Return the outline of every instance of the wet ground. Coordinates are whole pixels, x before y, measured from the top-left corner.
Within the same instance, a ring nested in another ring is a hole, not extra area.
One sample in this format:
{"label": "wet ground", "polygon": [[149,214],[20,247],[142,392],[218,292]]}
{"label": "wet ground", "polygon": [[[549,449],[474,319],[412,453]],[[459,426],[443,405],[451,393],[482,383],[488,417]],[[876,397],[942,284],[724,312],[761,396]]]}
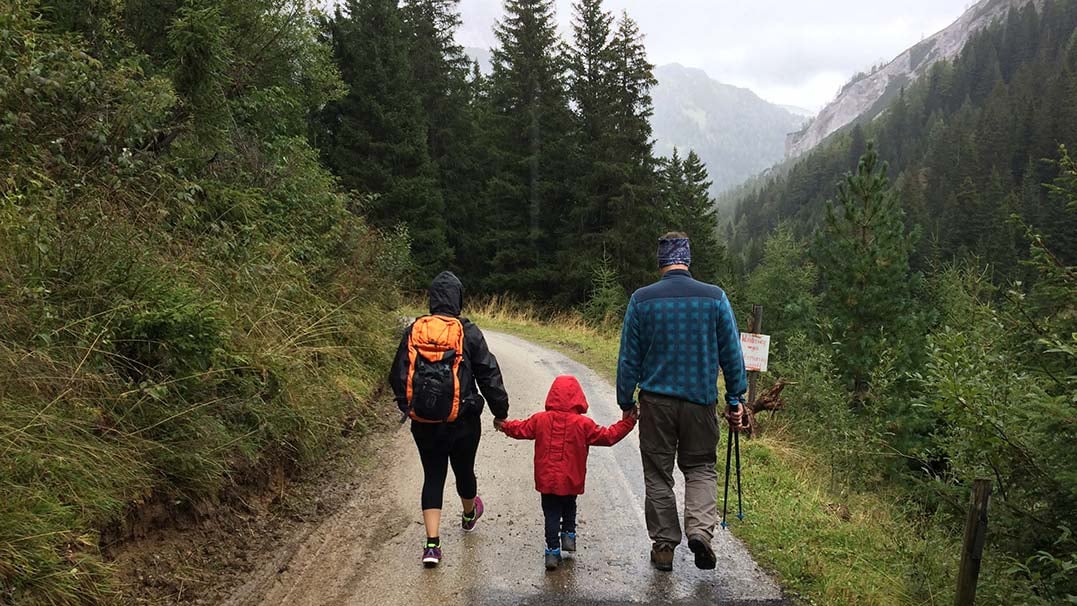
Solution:
{"label": "wet ground", "polygon": [[[720,560],[716,571],[697,571],[685,544],[678,548],[674,573],[654,572],[649,563],[649,541],[644,524],[642,471],[636,432],[613,448],[593,448],[589,459],[588,492],[579,499],[579,552],[559,570],[548,574],[542,565],[543,545],[539,495],[533,490],[532,443],[513,441],[493,431],[487,414],[477,467],[480,491],[488,510],[475,533],[466,535],[459,528],[460,507],[451,475],[446,490],[446,510],[441,534],[445,558],[438,569],[424,570],[419,562],[424,534],[418,500],[422,473],[409,431],[402,427],[383,452],[381,469],[356,487],[355,499],[311,531],[289,543],[225,603],[234,606],[335,606],[375,604],[571,604],[575,606],[617,604],[690,604],[767,605],[783,603],[780,588],[753,562],[745,547],[728,532],[718,530],[713,544]],[[550,383],[559,373],[578,376],[591,403],[591,417],[605,426],[620,418],[612,386],[597,374],[562,355],[511,336],[487,332],[488,343],[500,361],[512,402],[511,417],[520,419],[540,410]]]}

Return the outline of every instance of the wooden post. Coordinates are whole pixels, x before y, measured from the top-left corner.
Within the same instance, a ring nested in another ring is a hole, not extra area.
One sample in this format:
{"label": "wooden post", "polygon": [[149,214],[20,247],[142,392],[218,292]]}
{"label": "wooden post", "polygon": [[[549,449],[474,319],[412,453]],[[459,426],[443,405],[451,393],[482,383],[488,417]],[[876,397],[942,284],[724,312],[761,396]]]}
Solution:
{"label": "wooden post", "polygon": [[973,606],[986,537],[988,506],[992,488],[990,479],[978,479],[974,481],[969,510],[964,534],[955,603],[956,606]]}
{"label": "wooden post", "polygon": [[[753,305],[751,324],[750,322],[750,332],[754,334],[760,334],[762,330],[761,326],[762,322],[762,305]],[[753,371],[749,373],[748,407],[754,406],[757,394],[757,379],[758,372]]]}

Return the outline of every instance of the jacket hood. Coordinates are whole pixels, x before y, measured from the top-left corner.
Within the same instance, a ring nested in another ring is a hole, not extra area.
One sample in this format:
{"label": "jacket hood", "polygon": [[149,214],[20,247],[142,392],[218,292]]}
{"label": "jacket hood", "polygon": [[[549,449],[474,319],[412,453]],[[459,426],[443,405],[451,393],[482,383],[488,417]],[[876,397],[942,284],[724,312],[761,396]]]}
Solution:
{"label": "jacket hood", "polygon": [[573,412],[584,415],[588,409],[588,403],[577,379],[569,375],[563,375],[556,378],[549,391],[545,406],[546,410],[550,411]]}
{"label": "jacket hood", "polygon": [[434,278],[429,290],[429,305],[430,313],[454,316],[460,316],[463,306],[463,284],[452,272],[446,271]]}

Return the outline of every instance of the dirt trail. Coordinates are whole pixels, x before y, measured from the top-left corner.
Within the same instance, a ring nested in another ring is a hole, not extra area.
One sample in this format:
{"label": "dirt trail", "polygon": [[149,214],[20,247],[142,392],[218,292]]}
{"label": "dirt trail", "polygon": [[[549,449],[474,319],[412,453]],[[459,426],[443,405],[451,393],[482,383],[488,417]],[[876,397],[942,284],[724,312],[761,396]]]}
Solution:
{"label": "dirt trail", "polygon": [[[446,489],[446,515],[442,535],[445,557],[439,569],[424,570],[419,563],[422,532],[418,496],[422,474],[409,431],[402,427],[382,455],[382,470],[360,486],[347,506],[313,530],[280,547],[280,552],[225,603],[230,606],[289,606],[446,603],[457,604],[621,604],[644,603],[766,605],[783,603],[780,588],[755,564],[743,545],[727,532],[718,531],[713,544],[719,556],[718,571],[697,571],[685,546],[679,547],[673,575],[652,571],[648,559],[649,542],[643,520],[643,482],[636,432],[616,447],[591,449],[587,492],[579,501],[580,552],[559,571],[547,574],[541,564],[543,545],[539,495],[533,490],[532,443],[511,441],[486,424],[476,472],[487,512],[476,534],[464,535],[458,525],[459,506],[451,476]],[[512,403],[511,417],[520,419],[540,409],[550,383],[559,373],[578,376],[591,402],[591,416],[602,425],[620,419],[612,386],[593,372],[562,355],[511,336],[487,332],[488,340],[502,367]]]}

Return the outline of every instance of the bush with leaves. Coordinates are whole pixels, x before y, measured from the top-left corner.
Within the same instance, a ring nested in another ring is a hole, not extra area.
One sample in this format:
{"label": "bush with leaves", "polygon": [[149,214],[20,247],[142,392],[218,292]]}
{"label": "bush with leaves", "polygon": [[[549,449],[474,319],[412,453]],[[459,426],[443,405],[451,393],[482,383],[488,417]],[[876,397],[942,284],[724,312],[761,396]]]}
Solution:
{"label": "bush with leaves", "polygon": [[956,525],[965,513],[968,486],[973,478],[989,478],[995,483],[990,533],[995,557],[1008,557],[1023,561],[1025,581],[1036,581],[1032,594],[1049,601],[1077,591],[1071,580],[1055,578],[1051,568],[1059,561],[1072,560],[1077,546],[1069,533],[1077,507],[1077,458],[1071,445],[1077,437],[1077,422],[1072,403],[1072,393],[1060,393],[1044,370],[1028,363],[1030,351],[1038,348],[1036,337],[1023,328],[1011,309],[997,310],[990,303],[993,289],[985,273],[953,269],[944,271],[938,284],[945,289],[940,308],[942,326],[929,336],[927,363],[916,376],[920,396],[914,401],[933,421],[931,432],[916,439],[920,446],[911,454],[924,463],[929,483],[921,496],[927,504],[950,512]]}

